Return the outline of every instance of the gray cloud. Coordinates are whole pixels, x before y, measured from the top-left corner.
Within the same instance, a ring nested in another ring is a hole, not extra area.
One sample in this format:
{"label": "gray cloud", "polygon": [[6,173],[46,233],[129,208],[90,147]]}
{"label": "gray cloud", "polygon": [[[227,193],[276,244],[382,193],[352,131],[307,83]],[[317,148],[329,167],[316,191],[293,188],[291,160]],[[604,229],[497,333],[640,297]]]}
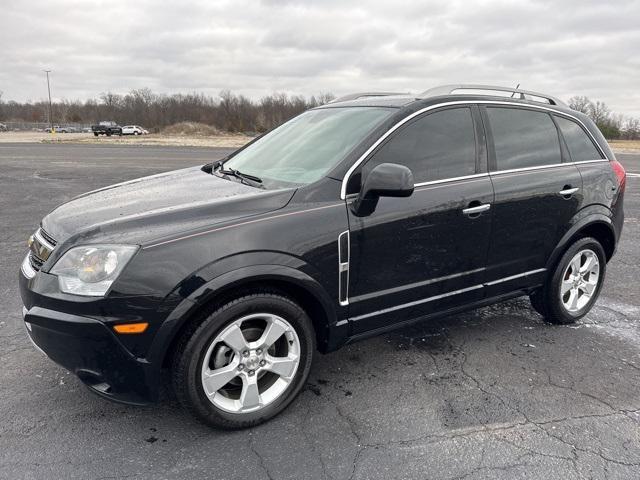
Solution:
{"label": "gray cloud", "polygon": [[0,87],[6,99],[39,100],[47,94],[42,68],[52,68],[52,90],[55,98],[90,98],[108,90],[120,92],[147,86],[158,92],[199,91],[213,95],[225,88],[253,97],[278,91],[306,95],[330,91],[337,94],[368,89],[377,89],[419,92],[440,83],[487,83],[513,85],[521,83],[524,88],[543,91],[565,98],[577,94],[606,101],[614,111],[640,117],[640,57],[636,54],[640,38],[640,2],[620,0],[615,2],[564,0],[514,1],[501,0],[467,1],[372,1],[347,3],[343,0],[238,0],[181,2],[142,0],[131,2],[89,2],[74,0],[4,2],[0,16]]}

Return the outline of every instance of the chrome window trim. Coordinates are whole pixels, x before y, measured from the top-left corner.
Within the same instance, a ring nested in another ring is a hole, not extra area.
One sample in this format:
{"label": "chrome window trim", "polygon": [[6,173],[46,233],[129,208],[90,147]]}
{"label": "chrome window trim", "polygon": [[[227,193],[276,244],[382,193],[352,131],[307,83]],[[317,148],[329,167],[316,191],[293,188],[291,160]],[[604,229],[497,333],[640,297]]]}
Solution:
{"label": "chrome window trim", "polygon": [[572,163],[568,162],[569,163],[561,163],[545,165],[529,167],[525,167],[510,169],[492,171],[489,175],[494,176],[505,174],[524,172],[539,170],[556,168],[563,167],[572,166]]}
{"label": "chrome window trim", "polygon": [[[414,118],[426,112],[440,108],[449,106],[464,105],[501,105],[525,107],[530,109],[539,110],[570,118],[581,125],[595,144],[598,150],[604,158],[597,160],[593,160],[577,162],[570,162],[562,163],[562,165],[599,161],[609,161],[604,151],[593,135],[586,126],[579,118],[568,113],[540,105],[533,105],[525,103],[515,102],[509,102],[494,100],[460,100],[440,103],[426,107],[415,112],[399,121],[383,134],[359,157],[347,171],[343,178],[341,186],[340,198],[344,201],[347,197],[346,191],[348,180],[352,174],[376,148],[394,132],[402,126]],[[506,171],[495,171],[490,174],[504,172]],[[516,171],[520,169],[513,169],[509,171]],[[421,182],[420,185],[424,183],[432,183],[430,182]],[[539,168],[537,167],[524,167],[527,168]],[[447,179],[437,181],[446,181]]]}
{"label": "chrome window trim", "polygon": [[470,175],[455,177],[431,181],[423,182],[418,183],[414,184],[414,187],[419,187],[451,182],[472,179],[476,179],[489,176],[489,174],[485,172],[485,173],[474,174]]}
{"label": "chrome window trim", "polygon": [[608,162],[611,160],[607,159],[599,159],[595,160],[586,160],[574,162],[570,162],[573,163],[575,165],[583,164],[596,163],[604,162]]}
{"label": "chrome window trim", "polygon": [[[339,234],[338,239],[338,298],[340,306],[345,306],[349,305],[349,297],[348,293],[349,285],[349,274],[350,252],[350,231],[347,230]],[[341,238],[346,235],[347,243],[346,262],[341,262],[342,257],[341,244]],[[344,301],[342,298],[342,273],[346,271],[346,283]]]}
{"label": "chrome window trim", "polygon": [[545,272],[547,268],[542,268],[533,270],[491,281],[457,290],[406,303],[397,305],[383,309],[360,315],[355,317],[349,318],[349,321],[355,321],[411,307],[455,295],[475,290],[479,288],[484,288],[519,278],[539,273]]}

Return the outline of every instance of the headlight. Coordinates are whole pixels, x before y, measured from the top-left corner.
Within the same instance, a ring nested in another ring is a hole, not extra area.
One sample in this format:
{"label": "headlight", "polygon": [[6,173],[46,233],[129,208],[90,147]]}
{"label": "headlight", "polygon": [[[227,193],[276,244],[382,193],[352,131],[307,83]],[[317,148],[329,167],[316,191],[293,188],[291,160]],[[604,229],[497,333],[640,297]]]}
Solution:
{"label": "headlight", "polygon": [[138,249],[138,246],[118,245],[92,245],[70,248],[55,264],[49,273],[58,276],[59,287],[62,292],[87,296],[104,296],[115,280]]}

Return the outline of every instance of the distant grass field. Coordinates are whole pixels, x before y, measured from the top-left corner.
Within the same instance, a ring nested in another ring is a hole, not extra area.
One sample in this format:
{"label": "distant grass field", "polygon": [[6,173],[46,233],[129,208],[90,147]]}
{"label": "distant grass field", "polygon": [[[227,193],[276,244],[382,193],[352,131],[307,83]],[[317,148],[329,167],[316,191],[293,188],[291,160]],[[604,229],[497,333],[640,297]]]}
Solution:
{"label": "distant grass field", "polygon": [[626,152],[633,153],[640,152],[640,140],[610,140],[609,143],[614,152]]}
{"label": "distant grass field", "polygon": [[60,133],[52,134],[41,132],[0,132],[0,143],[68,143],[91,144],[115,144],[140,145],[187,146],[218,147],[239,147],[245,144],[254,137],[246,135],[218,133],[214,135],[186,134],[152,134],[141,136],[114,136],[110,137],[102,136],[96,137],[90,133]]}
{"label": "distant grass field", "polygon": [[[186,124],[179,124],[180,128],[173,126],[159,134],[151,134],[143,136],[129,136],[95,137],[89,133],[52,134],[41,132],[0,132],[0,143],[71,143],[108,144],[186,146],[219,147],[238,147],[242,146],[252,139],[251,135],[237,134],[230,134],[219,132],[212,128],[206,132],[201,129],[193,128]],[[608,142],[615,152],[624,153],[640,153],[640,140],[612,140]]]}

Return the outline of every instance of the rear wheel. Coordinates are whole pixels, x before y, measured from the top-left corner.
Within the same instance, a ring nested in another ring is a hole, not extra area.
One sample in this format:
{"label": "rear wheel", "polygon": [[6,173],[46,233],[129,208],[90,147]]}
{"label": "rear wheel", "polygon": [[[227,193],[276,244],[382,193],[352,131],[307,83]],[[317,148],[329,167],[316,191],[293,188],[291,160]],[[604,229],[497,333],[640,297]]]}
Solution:
{"label": "rear wheel", "polygon": [[179,401],[198,418],[209,425],[224,428],[243,428],[259,424],[280,413],[299,393],[308,376],[315,348],[315,338],[311,321],[305,311],[290,299],[274,293],[259,293],[245,296],[232,301],[206,316],[199,326],[186,334],[177,347],[173,362],[172,377],[174,388]]}
{"label": "rear wheel", "polygon": [[573,323],[587,314],[598,298],[606,272],[606,256],[600,243],[595,238],[587,237],[578,240],[568,249],[560,259],[551,275],[543,287],[530,295],[532,306],[544,317],[547,322],[555,324],[566,324]]}

